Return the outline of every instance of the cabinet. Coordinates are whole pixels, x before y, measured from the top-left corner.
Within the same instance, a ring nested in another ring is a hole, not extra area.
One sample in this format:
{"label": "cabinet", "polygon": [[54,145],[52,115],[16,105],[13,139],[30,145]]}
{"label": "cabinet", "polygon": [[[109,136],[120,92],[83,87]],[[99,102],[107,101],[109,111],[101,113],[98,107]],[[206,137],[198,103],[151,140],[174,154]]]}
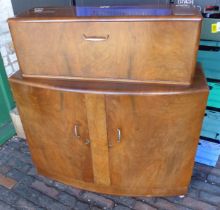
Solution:
{"label": "cabinet", "polygon": [[80,17],[76,15],[75,8],[45,8],[41,11],[31,10],[8,20],[20,66],[24,77],[36,77],[66,79],[97,80],[148,83],[176,84],[189,85],[192,81],[195,69],[201,22],[201,16],[197,10],[191,8],[179,14],[173,7],[165,7],[170,11],[171,15],[163,16],[138,16]]}
{"label": "cabinet", "polygon": [[192,174],[192,170],[208,93],[208,89],[201,69],[197,68],[192,85],[188,87],[182,86],[143,84],[131,84],[127,85],[118,83],[84,81],[51,80],[24,78],[18,73],[12,77],[10,81],[28,140],[34,163],[40,173],[54,179],[83,189],[110,194],[123,195],[134,195],[138,196],[145,195],[161,196],[166,195],[180,195],[186,193],[189,182]]}

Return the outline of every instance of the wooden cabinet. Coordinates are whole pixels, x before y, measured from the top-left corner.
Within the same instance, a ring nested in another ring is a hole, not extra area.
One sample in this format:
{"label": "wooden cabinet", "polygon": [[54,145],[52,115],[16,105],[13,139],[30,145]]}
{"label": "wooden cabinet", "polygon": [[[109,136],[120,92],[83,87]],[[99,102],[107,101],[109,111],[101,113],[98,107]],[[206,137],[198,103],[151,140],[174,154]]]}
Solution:
{"label": "wooden cabinet", "polygon": [[189,182],[192,174],[192,170],[208,93],[208,89],[203,74],[198,67],[191,87],[166,85],[134,84],[125,85],[120,83],[71,81],[22,78],[20,74],[14,75],[10,80],[27,136],[33,159],[40,173],[54,179],[83,189],[110,194],[125,195],[152,195],[156,196],[171,195],[180,195],[186,193]]}
{"label": "wooden cabinet", "polygon": [[201,17],[197,10],[190,9],[179,15],[173,8],[170,8],[172,15],[164,16],[144,16],[90,17],[78,17],[75,13],[75,8],[44,8],[43,12],[36,12],[32,10],[14,18],[9,19],[9,24],[20,66],[24,77],[36,77],[90,80],[96,80],[151,83],[163,83],[182,84],[189,85],[194,75],[200,30]]}

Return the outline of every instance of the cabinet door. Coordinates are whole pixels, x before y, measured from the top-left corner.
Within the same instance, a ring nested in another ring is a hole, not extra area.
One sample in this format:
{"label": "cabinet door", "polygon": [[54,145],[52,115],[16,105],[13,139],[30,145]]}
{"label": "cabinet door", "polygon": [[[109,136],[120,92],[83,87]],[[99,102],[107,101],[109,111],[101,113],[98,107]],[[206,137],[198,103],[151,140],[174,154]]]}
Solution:
{"label": "cabinet door", "polygon": [[90,146],[87,141],[89,140],[85,103],[83,94],[66,92],[55,90],[49,90],[41,88],[31,87],[21,84],[13,84],[13,88],[16,101],[18,105],[21,116],[32,154],[32,158],[36,165],[38,170],[43,174],[67,183],[73,180],[77,180],[87,182],[93,182],[93,177],[91,159]]}
{"label": "cabinet door", "polygon": [[131,194],[163,194],[167,193],[172,194],[172,189],[183,191],[187,186],[190,180],[196,148],[198,141],[204,110],[206,98],[206,94],[198,93],[193,94],[159,95],[137,96],[106,96],[106,104],[108,128],[108,138],[110,145],[109,156],[111,184],[119,189],[126,189],[126,193]]}

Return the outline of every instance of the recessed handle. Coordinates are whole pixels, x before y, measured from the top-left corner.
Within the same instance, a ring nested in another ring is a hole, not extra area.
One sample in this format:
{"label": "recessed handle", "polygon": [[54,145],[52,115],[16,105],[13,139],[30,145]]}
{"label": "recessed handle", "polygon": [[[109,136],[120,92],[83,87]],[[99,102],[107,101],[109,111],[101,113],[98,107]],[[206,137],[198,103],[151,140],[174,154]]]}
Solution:
{"label": "recessed handle", "polygon": [[109,39],[109,35],[103,36],[88,36],[84,34],[83,35],[84,40],[89,41],[95,42],[106,41]]}
{"label": "recessed handle", "polygon": [[80,138],[79,127],[79,125],[77,123],[74,127],[74,133],[75,137]]}

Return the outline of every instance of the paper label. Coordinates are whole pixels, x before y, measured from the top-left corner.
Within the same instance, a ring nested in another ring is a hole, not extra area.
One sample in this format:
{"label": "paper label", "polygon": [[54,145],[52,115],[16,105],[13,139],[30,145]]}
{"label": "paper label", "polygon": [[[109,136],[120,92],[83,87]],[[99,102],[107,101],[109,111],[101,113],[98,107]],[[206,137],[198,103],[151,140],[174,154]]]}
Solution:
{"label": "paper label", "polygon": [[211,33],[215,33],[220,32],[220,22],[218,22],[211,25]]}
{"label": "paper label", "polygon": [[182,5],[189,5],[189,4],[193,5],[194,4],[194,0],[178,0],[177,3],[177,4]]}
{"label": "paper label", "polygon": [[34,13],[42,13],[44,10],[44,8],[34,8]]}

